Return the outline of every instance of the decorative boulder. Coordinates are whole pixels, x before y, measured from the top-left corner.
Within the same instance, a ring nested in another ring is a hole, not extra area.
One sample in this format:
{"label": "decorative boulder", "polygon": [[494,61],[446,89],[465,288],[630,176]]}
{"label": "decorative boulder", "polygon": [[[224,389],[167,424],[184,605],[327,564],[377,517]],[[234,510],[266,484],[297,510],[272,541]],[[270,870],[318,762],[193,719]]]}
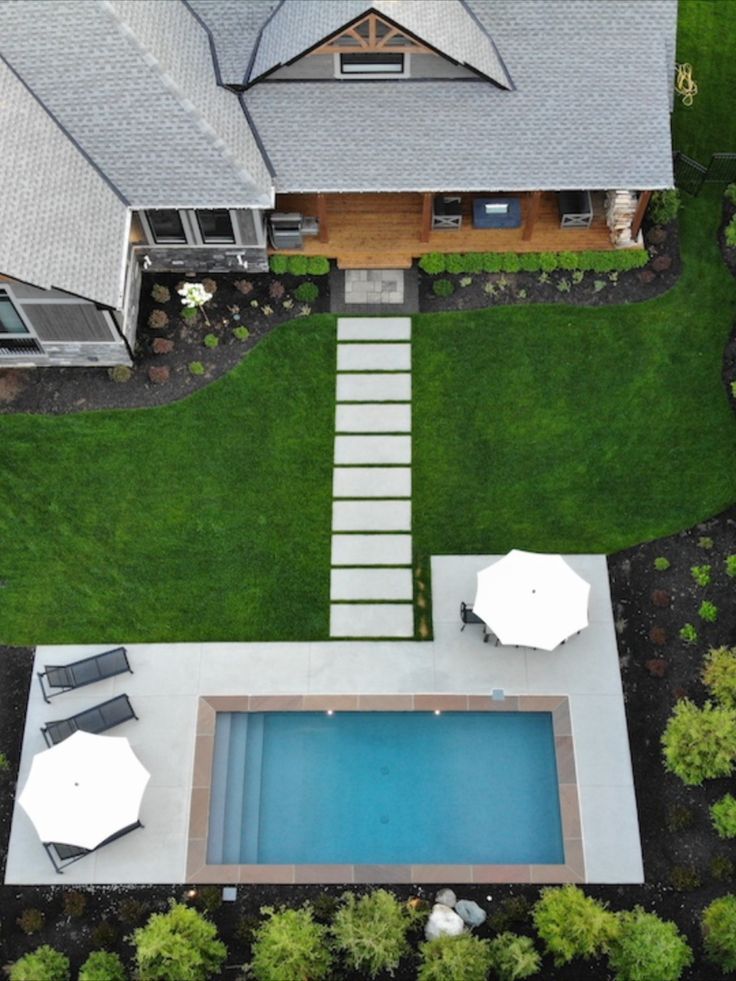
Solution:
{"label": "decorative boulder", "polygon": [[436,895],[435,902],[449,907],[454,908],[457,901],[456,895],[453,890],[446,888],[442,888]]}
{"label": "decorative boulder", "polygon": [[481,926],[485,921],[487,917],[486,913],[476,902],[462,899],[456,902],[455,911],[461,918],[468,927],[473,928]]}
{"label": "decorative boulder", "polygon": [[465,925],[461,917],[448,906],[436,902],[425,926],[425,936],[427,940],[433,940],[443,936],[457,936],[465,932]]}

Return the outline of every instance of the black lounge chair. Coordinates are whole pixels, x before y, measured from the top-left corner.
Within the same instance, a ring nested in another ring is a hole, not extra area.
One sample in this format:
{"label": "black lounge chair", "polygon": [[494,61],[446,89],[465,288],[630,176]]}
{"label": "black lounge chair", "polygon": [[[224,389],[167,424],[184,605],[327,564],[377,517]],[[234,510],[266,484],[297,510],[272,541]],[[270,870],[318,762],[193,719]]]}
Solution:
{"label": "black lounge chair", "polygon": [[128,720],[138,718],[134,711],[127,695],[122,694],[99,705],[81,712],[67,719],[48,722],[41,730],[48,747],[56,745],[74,733],[79,730],[94,734],[101,734],[114,727]]}
{"label": "black lounge chair", "polygon": [[[127,672],[133,673],[128,661],[126,648],[119,647],[63,666],[46,666],[45,672],[38,672],[39,681],[44,699],[47,703],[56,695]],[[57,687],[58,691],[47,691],[44,685],[44,678],[48,689]]]}
{"label": "black lounge chair", "polygon": [[106,839],[93,849],[86,849],[79,846],[53,842],[43,842],[44,847],[57,873],[63,874],[63,869],[91,853],[139,828],[143,827],[140,821],[136,822],[122,829]]}
{"label": "black lounge chair", "polygon": [[474,613],[472,607],[464,602],[461,602],[460,607],[460,616],[462,623],[461,631],[464,630],[467,624],[484,624],[484,621],[478,615]]}

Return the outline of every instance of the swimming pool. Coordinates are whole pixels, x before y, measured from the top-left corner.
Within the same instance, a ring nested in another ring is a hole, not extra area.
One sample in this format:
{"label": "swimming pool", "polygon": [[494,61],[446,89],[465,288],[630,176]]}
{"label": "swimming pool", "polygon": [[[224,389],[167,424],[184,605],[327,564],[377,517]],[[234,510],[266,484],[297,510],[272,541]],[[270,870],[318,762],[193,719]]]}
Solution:
{"label": "swimming pool", "polygon": [[207,846],[207,864],[253,865],[306,864],[404,865],[410,864],[557,865],[565,861],[553,722],[551,712],[428,712],[416,711],[296,712],[220,712],[216,714]]}

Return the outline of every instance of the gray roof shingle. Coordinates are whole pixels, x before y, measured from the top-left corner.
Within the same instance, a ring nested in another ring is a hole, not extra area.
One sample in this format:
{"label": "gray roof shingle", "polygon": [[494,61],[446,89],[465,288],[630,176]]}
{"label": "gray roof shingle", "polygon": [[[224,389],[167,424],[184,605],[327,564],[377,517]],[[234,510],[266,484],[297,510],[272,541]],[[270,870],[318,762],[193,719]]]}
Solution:
{"label": "gray roof shingle", "polygon": [[269,16],[278,5],[278,0],[197,0],[188,0],[190,6],[206,23],[215,40],[219,65],[223,83],[237,85],[243,84],[249,61],[262,27]]}
{"label": "gray roof shingle", "polygon": [[249,76],[250,82],[292,60],[370,10],[384,15],[403,27],[416,38],[429,44],[459,63],[472,68],[504,87],[511,87],[511,82],[489,36],[459,0],[284,0],[263,29]]}
{"label": "gray roof shingle", "polygon": [[178,0],[67,0],[63,4],[42,0],[5,0],[0,6],[0,33],[4,57],[134,207],[230,207],[268,205],[272,180],[235,96],[217,86],[207,34],[190,10]]}
{"label": "gray roof shingle", "polygon": [[47,288],[55,287],[113,307],[121,304],[122,294],[123,255],[128,232],[129,211],[126,206],[0,58],[0,129],[3,135],[3,151],[0,155],[0,270],[3,274]]}

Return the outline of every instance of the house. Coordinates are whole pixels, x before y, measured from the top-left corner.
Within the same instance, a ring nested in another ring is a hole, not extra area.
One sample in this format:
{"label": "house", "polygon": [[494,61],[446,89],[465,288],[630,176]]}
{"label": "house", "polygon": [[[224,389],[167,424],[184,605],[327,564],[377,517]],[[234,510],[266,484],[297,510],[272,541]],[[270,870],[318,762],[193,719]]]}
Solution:
{"label": "house", "polygon": [[674,0],[249,0],[0,0],[0,120],[3,132],[0,261],[0,365],[113,365],[131,360],[142,270],[265,271],[272,247],[329,256],[342,267],[405,266],[426,251],[537,251],[635,246],[650,191],[673,186],[669,123],[677,10]]}

